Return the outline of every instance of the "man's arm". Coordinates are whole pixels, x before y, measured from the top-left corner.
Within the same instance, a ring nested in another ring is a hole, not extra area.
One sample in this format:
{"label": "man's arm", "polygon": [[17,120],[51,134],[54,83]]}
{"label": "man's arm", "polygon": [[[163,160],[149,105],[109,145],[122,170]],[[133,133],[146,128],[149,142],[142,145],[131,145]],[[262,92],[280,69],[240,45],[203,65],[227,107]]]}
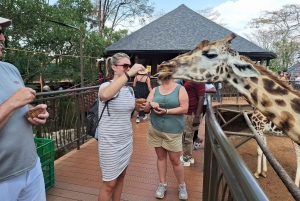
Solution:
{"label": "man's arm", "polygon": [[36,94],[35,90],[25,87],[21,87],[7,100],[2,104],[0,106],[0,128],[1,130],[11,116],[15,111],[15,110],[28,104],[33,101],[34,98]]}
{"label": "man's arm", "polygon": [[4,128],[3,127],[12,115],[16,109],[11,103],[10,101],[8,101],[4,102],[4,103],[0,105],[0,129]]}
{"label": "man's arm", "polygon": [[197,108],[194,119],[193,120],[193,126],[198,126],[200,122],[200,115],[202,114],[202,110],[204,101],[205,89],[205,84],[198,84],[196,85],[197,93],[199,98],[197,106]]}
{"label": "man's arm", "polygon": [[198,126],[200,122],[200,115],[202,114],[202,110],[204,101],[204,96],[199,96],[198,104],[197,106],[197,110],[195,114],[195,116],[193,120],[193,126]]}

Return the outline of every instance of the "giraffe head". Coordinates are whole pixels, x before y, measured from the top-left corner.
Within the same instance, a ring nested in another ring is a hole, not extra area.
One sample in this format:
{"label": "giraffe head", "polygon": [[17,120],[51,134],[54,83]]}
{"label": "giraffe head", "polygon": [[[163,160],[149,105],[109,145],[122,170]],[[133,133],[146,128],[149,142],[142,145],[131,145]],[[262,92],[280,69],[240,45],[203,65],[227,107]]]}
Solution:
{"label": "giraffe head", "polygon": [[236,37],[235,34],[231,34],[223,39],[216,41],[211,42],[206,40],[202,41],[196,48],[184,54],[178,56],[168,61],[161,63],[158,67],[159,77],[162,78],[171,75],[175,78],[179,78],[196,82],[214,82],[225,81],[229,78],[234,77],[255,77],[259,75],[259,73],[252,64],[241,59],[239,53],[229,48],[229,43]]}

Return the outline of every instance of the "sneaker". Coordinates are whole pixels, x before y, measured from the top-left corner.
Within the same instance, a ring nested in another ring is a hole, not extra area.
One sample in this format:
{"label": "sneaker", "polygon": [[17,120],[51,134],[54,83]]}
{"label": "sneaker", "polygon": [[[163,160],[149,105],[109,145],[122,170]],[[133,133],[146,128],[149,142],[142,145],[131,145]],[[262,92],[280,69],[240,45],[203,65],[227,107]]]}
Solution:
{"label": "sneaker", "polygon": [[157,198],[163,198],[165,193],[167,189],[167,184],[165,184],[159,183],[158,187],[156,191],[155,196]]}
{"label": "sneaker", "polygon": [[186,189],[186,185],[184,184],[179,184],[179,189],[178,187],[179,193],[179,199],[182,200],[187,200],[188,198],[188,194]]}
{"label": "sneaker", "polygon": [[190,164],[194,164],[194,158],[190,158],[188,161],[184,161],[183,158],[183,156],[180,156],[180,161],[182,162],[183,166],[190,166]]}
{"label": "sneaker", "polygon": [[143,120],[146,120],[147,118],[146,114],[143,118]]}
{"label": "sneaker", "polygon": [[197,150],[200,148],[201,144],[200,142],[198,143],[196,142],[194,146],[194,149]]}
{"label": "sneaker", "polygon": [[191,163],[188,161],[186,162],[182,162],[183,166],[188,167],[189,167]]}
{"label": "sneaker", "polygon": [[140,120],[138,116],[136,119],[136,123],[140,123]]}

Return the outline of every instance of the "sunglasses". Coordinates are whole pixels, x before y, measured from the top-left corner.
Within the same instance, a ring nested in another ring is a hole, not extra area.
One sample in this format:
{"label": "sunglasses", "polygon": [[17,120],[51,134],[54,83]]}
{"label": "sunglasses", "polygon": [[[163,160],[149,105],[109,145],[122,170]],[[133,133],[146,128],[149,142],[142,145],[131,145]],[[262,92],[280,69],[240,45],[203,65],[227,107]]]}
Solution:
{"label": "sunglasses", "polygon": [[124,64],[120,65],[115,65],[118,66],[122,66],[124,70],[126,70],[131,67],[131,64]]}
{"label": "sunglasses", "polygon": [[4,30],[2,28],[0,31],[0,35],[3,34],[4,34]]}

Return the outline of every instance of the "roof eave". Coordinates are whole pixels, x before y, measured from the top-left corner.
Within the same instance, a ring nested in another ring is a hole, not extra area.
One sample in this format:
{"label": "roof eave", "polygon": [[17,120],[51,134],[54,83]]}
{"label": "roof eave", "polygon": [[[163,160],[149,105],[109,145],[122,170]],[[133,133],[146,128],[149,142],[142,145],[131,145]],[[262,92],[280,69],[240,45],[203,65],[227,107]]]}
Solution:
{"label": "roof eave", "polygon": [[[119,52],[124,52],[128,54],[166,54],[164,53],[173,54],[182,54],[187,52],[191,50],[107,50],[106,54],[108,55],[112,55]],[[239,52],[239,54],[247,56],[253,58],[269,59],[273,59],[277,58],[277,55],[275,53],[271,52]]]}

